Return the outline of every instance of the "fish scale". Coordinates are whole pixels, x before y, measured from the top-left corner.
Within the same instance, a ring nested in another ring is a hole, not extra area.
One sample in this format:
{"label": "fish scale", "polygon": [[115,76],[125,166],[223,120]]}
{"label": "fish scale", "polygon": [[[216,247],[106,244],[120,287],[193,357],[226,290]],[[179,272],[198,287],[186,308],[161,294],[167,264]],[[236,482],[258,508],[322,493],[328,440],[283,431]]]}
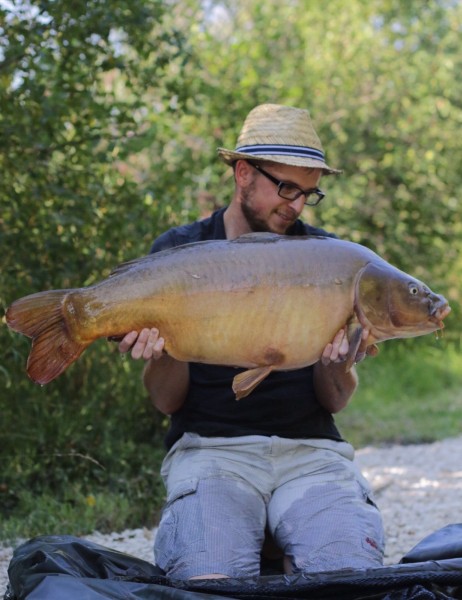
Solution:
{"label": "fish scale", "polygon": [[90,287],[41,292],[15,300],[7,310],[6,318],[9,328],[33,338],[26,371],[34,381],[43,384],[51,381],[66,369],[92,343],[99,338],[120,337],[133,330],[156,327],[165,341],[165,351],[178,360],[243,367],[248,370],[235,376],[233,387],[237,398],[245,397],[273,370],[297,369],[317,362],[325,347],[341,328],[346,328],[351,348],[344,368],[351,369],[365,329],[369,330],[369,338],[362,343],[371,353],[376,343],[387,339],[419,336],[441,329],[450,308],[445,298],[432,292],[425,284],[394,267],[366,247],[350,242],[332,238],[283,236],[261,233],[242,236],[234,240],[216,240],[193,243],[154,254],[121,265],[107,278]]}

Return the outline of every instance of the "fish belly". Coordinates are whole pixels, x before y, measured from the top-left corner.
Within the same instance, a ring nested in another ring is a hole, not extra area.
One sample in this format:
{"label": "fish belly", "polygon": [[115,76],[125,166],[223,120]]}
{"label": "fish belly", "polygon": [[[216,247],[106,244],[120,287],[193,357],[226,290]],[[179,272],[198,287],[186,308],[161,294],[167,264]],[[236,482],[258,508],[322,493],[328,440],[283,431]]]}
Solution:
{"label": "fish belly", "polygon": [[179,360],[238,366],[249,368],[266,365],[275,365],[277,369],[292,369],[311,364],[318,360],[325,346],[346,322],[352,309],[339,296],[327,298],[320,290],[295,288],[267,289],[260,288],[250,292],[244,291],[227,294],[220,293],[203,295],[199,294],[193,298],[172,300],[171,306],[175,308],[175,317],[168,315],[157,324],[166,341],[166,351]]}

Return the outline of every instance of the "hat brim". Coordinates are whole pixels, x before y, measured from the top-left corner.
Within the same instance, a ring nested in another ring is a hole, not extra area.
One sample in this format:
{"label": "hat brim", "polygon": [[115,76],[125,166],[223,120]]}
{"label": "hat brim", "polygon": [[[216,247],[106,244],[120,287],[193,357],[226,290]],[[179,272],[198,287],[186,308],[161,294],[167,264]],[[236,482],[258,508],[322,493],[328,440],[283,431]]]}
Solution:
{"label": "hat brim", "polygon": [[340,170],[329,167],[326,163],[312,158],[287,155],[282,155],[274,154],[268,155],[260,154],[262,155],[250,154],[228,150],[224,148],[218,148],[217,152],[219,156],[226,164],[231,165],[238,160],[253,160],[274,162],[291,166],[315,168],[321,169],[326,175],[343,173]]}

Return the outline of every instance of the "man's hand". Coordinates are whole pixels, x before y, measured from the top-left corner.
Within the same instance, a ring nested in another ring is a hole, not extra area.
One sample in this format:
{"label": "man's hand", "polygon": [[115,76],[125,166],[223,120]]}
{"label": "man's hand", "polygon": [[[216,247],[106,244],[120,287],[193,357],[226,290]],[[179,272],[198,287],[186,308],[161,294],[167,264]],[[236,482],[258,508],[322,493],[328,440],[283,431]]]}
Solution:
{"label": "man's hand", "polygon": [[183,404],[186,397],[189,385],[189,363],[175,360],[164,351],[165,340],[161,337],[157,328],[144,328],[140,332],[132,331],[125,335],[119,344],[119,352],[124,353],[130,352],[134,359],[144,358],[145,362],[143,373],[143,382],[155,407],[164,414],[170,415],[177,411]]}
{"label": "man's hand", "polygon": [[144,328],[138,334],[137,330],[127,333],[119,344],[119,352],[124,353],[131,351],[131,355],[133,359],[141,359],[148,360],[152,359],[156,360],[160,359],[163,354],[163,350],[165,342],[164,338],[160,337],[158,329],[154,328],[150,329]]}
{"label": "man's hand", "polygon": [[[332,342],[326,345],[321,357],[321,361],[324,366],[326,366],[333,362],[334,363],[344,362],[346,360],[349,350],[349,345],[346,328],[343,328],[338,331]],[[361,341],[355,359],[355,363],[357,363],[364,359],[366,355],[366,342],[369,336],[369,329],[364,329],[361,336]]]}
{"label": "man's hand", "polygon": [[[326,345],[320,360],[314,366],[314,386],[318,402],[331,413],[336,413],[345,408],[352,396],[358,384],[358,378],[355,368],[351,369],[347,372],[343,363],[347,358],[350,347],[346,327],[337,332],[332,342]],[[355,359],[357,363],[365,357],[366,353],[369,330],[363,330],[361,339]]]}

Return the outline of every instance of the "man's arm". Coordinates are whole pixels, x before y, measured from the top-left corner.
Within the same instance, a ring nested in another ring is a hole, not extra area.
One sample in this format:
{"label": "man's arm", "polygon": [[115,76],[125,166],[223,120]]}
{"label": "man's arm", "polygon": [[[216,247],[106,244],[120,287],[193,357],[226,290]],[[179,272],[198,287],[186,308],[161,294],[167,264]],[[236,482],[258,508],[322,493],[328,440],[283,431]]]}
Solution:
{"label": "man's arm", "polygon": [[355,368],[353,366],[347,374],[345,371],[345,363],[332,363],[326,366],[319,361],[314,367],[314,385],[317,399],[319,403],[331,413],[337,413],[346,407],[353,394],[356,389],[358,383],[358,379]]}
{"label": "man's arm", "polygon": [[[358,385],[358,376],[354,367],[351,368],[349,372],[345,372],[345,359],[348,353],[349,345],[345,330],[341,329],[337,334],[332,342],[327,345],[320,360],[314,366],[314,386],[318,402],[331,413],[336,413],[346,407]],[[355,361],[358,362],[364,358],[365,354],[365,343],[369,334],[369,330],[364,330],[362,336],[363,341],[360,347]]]}
{"label": "man's arm", "polygon": [[169,415],[177,411],[184,403],[189,385],[189,363],[177,361],[163,352],[164,344],[164,339],[160,337],[158,329],[143,329],[139,334],[135,331],[131,332],[125,336],[119,345],[119,351],[123,353],[130,351],[134,359],[144,358],[146,362],[143,374],[143,381],[153,404],[160,412]]}

